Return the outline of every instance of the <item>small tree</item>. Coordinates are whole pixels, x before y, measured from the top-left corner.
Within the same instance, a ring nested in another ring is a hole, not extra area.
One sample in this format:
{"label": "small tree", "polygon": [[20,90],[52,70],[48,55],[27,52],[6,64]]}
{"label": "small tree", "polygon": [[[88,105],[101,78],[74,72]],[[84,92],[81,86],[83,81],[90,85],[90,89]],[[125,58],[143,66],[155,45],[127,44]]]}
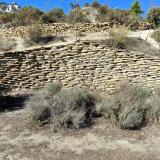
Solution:
{"label": "small tree", "polygon": [[143,12],[143,9],[142,11],[141,6],[139,0],[135,0],[135,1],[131,7],[130,10],[131,14],[132,14],[139,17]]}

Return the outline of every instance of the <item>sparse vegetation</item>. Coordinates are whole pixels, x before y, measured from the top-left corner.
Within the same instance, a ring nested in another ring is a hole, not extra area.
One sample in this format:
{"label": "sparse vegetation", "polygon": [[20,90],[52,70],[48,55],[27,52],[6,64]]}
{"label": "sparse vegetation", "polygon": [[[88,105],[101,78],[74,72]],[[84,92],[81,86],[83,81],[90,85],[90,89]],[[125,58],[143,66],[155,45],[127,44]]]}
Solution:
{"label": "sparse vegetation", "polygon": [[73,128],[78,129],[84,127],[90,126],[92,122],[92,115],[94,110],[95,104],[95,100],[94,98],[88,91],[81,89],[74,88],[70,89],[62,89],[61,85],[53,84],[48,87],[40,91],[32,96],[27,104],[27,105],[30,109],[30,112],[31,124],[43,124],[48,123],[50,122],[53,126],[54,129],[62,129]]}
{"label": "sparse vegetation", "polygon": [[52,84],[47,87],[32,95],[27,103],[27,107],[29,110],[30,116],[30,124],[33,126],[39,125],[50,124],[55,130],[64,129],[78,129],[90,126],[95,115],[103,116],[114,125],[118,126],[122,129],[126,129],[133,130],[140,129],[150,123],[159,122],[160,116],[160,107],[159,103],[160,93],[159,88],[154,91],[154,94],[150,89],[141,87],[128,85],[124,84],[112,95],[103,98],[101,97],[97,98],[87,91],[82,89],[73,88],[67,89],[63,89],[60,84]]}
{"label": "sparse vegetation", "polygon": [[[82,11],[81,7],[78,3],[76,4],[71,3],[70,5],[72,10],[70,11],[69,15],[66,15],[63,10],[63,9],[59,8],[55,8],[52,10],[46,13],[36,8],[29,6],[27,6],[23,8],[17,13],[9,13],[1,14],[0,17],[0,23],[4,23],[13,26],[21,26],[32,25],[38,23],[62,23],[67,22],[71,23],[78,22],[89,22],[89,20],[87,21]],[[101,4],[96,0],[91,4],[87,3],[84,5],[88,7],[93,7],[93,8],[98,10],[99,14],[97,17],[97,22],[105,22],[110,21],[118,23],[122,25],[124,25],[128,26],[135,21],[139,21],[139,20],[143,21],[143,18],[139,16],[143,13],[139,1],[137,0],[134,3],[131,7],[130,10],[112,9],[107,6]],[[152,24],[152,22],[158,25],[159,21],[159,7],[157,8],[151,8],[151,9],[148,14],[148,19]]]}

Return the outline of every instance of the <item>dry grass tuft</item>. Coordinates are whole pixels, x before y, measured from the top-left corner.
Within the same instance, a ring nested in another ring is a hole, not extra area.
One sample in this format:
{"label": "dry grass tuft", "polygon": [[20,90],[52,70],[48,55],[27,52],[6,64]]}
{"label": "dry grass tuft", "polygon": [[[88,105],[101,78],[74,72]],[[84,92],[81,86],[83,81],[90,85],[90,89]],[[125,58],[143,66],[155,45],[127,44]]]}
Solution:
{"label": "dry grass tuft", "polygon": [[110,29],[109,33],[110,37],[110,41],[113,47],[120,48],[126,48],[126,46],[127,38],[129,34],[128,28],[121,26],[118,28],[114,29]]}

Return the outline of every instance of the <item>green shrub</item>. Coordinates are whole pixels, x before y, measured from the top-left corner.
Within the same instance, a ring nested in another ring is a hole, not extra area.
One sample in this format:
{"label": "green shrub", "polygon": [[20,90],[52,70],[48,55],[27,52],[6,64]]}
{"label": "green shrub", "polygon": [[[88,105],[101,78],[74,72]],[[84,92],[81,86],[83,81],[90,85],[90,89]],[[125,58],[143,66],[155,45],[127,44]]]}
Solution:
{"label": "green shrub", "polygon": [[111,29],[109,30],[110,40],[112,46],[118,48],[126,48],[126,44],[128,35],[129,33],[127,28],[122,26],[116,29]]}
{"label": "green shrub", "polygon": [[53,84],[55,85],[50,85],[50,86],[33,95],[28,102],[27,105],[30,110],[30,119],[31,124],[40,124],[42,125],[50,122],[53,126],[54,129],[61,129],[74,128],[78,129],[82,127],[86,127],[90,125],[91,125],[93,111],[94,113],[95,100],[91,94],[87,91],[86,90],[73,88],[69,89],[63,89],[62,90],[61,85],[57,85]]}
{"label": "green shrub", "polygon": [[160,27],[154,31],[151,36],[153,38],[160,44]]}
{"label": "green shrub", "polygon": [[147,18],[149,22],[153,23],[157,26],[160,26],[160,7],[154,8],[152,7],[147,14]]}
{"label": "green shrub", "polygon": [[42,15],[40,19],[41,22],[44,23],[58,23],[63,22],[63,24],[66,20],[66,16],[63,10],[64,9],[56,8],[51,11],[47,13]]}
{"label": "green shrub", "polygon": [[109,119],[110,119],[112,123],[119,125],[121,128],[126,129],[139,129],[145,125],[146,121],[146,112],[148,108],[147,99],[151,97],[151,92],[147,89],[134,86],[130,86],[124,85],[112,96],[108,98],[107,98],[99,104],[98,104],[96,109],[97,113],[104,115]]}

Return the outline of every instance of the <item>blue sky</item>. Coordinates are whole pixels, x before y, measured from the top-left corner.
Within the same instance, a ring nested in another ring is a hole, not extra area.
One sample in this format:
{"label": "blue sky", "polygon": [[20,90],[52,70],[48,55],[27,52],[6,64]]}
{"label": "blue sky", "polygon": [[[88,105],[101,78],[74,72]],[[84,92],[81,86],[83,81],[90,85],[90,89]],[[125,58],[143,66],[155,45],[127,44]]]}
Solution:
{"label": "blue sky", "polygon": [[[82,6],[87,2],[91,3],[94,0],[0,0],[1,3],[1,1],[9,3],[15,2],[22,6],[22,7],[27,5],[31,5],[45,11],[51,10],[52,8],[59,7],[64,9],[66,13],[68,13],[70,9],[70,3],[76,1],[82,5]],[[99,0],[100,3],[105,4],[106,4],[112,8],[118,8],[125,9],[129,8],[134,1],[135,0]],[[150,5],[153,4],[157,6],[160,6],[160,0],[140,0],[142,7],[145,12],[146,13]]]}

